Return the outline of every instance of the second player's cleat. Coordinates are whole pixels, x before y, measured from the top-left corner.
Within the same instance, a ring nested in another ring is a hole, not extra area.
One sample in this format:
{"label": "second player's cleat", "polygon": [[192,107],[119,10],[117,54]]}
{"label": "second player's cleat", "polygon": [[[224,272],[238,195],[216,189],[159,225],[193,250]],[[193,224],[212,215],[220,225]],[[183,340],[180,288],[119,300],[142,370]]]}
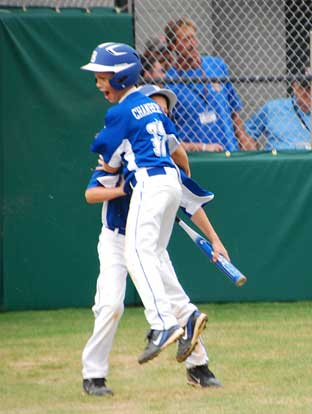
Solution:
{"label": "second player's cleat", "polygon": [[106,384],[106,379],[104,378],[97,378],[93,379],[83,379],[83,389],[87,394],[95,396],[112,396],[113,394],[112,390],[107,387]]}
{"label": "second player's cleat", "polygon": [[176,325],[166,330],[150,330],[147,336],[148,343],[145,349],[142,354],[138,358],[138,363],[142,364],[154,358],[164,349],[169,345],[173,343],[179,339],[183,334],[184,330],[177,325]]}
{"label": "second player's cleat", "polygon": [[198,366],[192,367],[194,368],[187,369],[187,383],[190,385],[200,387],[221,387],[222,385],[218,379],[215,376],[209,369],[207,364],[203,364],[205,365]]}
{"label": "second player's cleat", "polygon": [[177,362],[183,362],[193,351],[198,341],[199,337],[205,328],[206,327],[206,323],[208,319],[207,315],[196,310],[192,314],[189,318],[185,327],[184,328],[184,334],[179,340],[178,348],[176,358]]}

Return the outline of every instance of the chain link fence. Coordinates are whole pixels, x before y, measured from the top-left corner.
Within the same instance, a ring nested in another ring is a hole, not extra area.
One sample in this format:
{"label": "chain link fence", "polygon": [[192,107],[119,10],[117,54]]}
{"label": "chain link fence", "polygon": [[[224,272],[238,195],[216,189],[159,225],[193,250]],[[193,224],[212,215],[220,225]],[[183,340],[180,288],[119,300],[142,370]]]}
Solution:
{"label": "chain link fence", "polygon": [[[311,78],[310,74],[311,56],[312,1],[277,0],[273,2],[269,0],[235,0],[167,1],[137,0],[134,4],[136,47],[142,55],[145,70],[143,82],[157,81],[174,90],[179,100],[174,113],[179,134],[188,150],[240,150],[311,149]],[[157,63],[161,56],[162,69]],[[198,61],[197,50],[202,57]]]}
{"label": "chain link fence", "polygon": [[20,7],[26,10],[31,7],[45,7],[54,8],[59,11],[63,8],[74,8],[91,9],[97,7],[118,7],[118,3],[126,3],[125,1],[103,0],[0,0],[0,6],[11,7]]}
{"label": "chain link fence", "polygon": [[179,135],[188,151],[280,150],[285,149],[310,150],[312,139],[311,115],[312,101],[311,89],[312,33],[312,0],[158,0],[134,0],[130,1],[94,0],[85,1],[75,0],[34,0],[6,1],[0,0],[0,6],[39,7],[55,7],[58,11],[66,7],[78,7],[92,11],[92,7],[113,7],[117,12],[124,11],[134,14],[135,45],[142,57],[143,66],[142,83],[157,83],[173,90],[178,95],[178,102],[173,112]]}

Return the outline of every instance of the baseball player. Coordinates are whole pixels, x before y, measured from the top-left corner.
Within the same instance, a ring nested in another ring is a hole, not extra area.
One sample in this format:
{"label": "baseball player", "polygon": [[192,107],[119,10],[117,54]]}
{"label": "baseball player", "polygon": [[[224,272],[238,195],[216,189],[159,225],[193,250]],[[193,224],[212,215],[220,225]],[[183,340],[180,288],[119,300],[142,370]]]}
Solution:
{"label": "baseball player", "polygon": [[[100,263],[100,274],[98,278],[95,302],[93,309],[95,316],[94,330],[83,352],[83,387],[88,394],[99,395],[109,395],[113,392],[105,386],[109,367],[108,359],[117,327],[124,308],[123,302],[125,294],[127,271],[123,255],[124,245],[124,239],[123,235],[129,201],[129,195],[124,195],[122,185],[114,186],[118,181],[119,177],[95,170],[86,192],[87,201],[91,203],[109,200],[103,203],[102,218],[103,226],[99,241],[98,248]],[[169,280],[169,293],[174,293],[171,299],[174,311],[181,326],[188,326],[185,338],[180,340],[177,355],[177,360],[183,360],[185,350],[189,349],[189,344],[192,340],[194,328],[194,317],[199,311],[190,303],[188,298],[177,281],[175,273],[167,253],[162,262],[162,270]],[[183,173],[183,190],[182,205],[185,212],[190,215],[210,239],[214,241],[216,256],[221,252],[227,254],[214,231],[201,206],[212,198],[212,194],[203,190]],[[208,368],[208,357],[200,338],[198,343],[190,356],[186,359],[187,375],[188,384],[203,386],[220,386],[219,382]],[[160,105],[165,112],[172,108],[176,101],[176,97],[171,91],[152,85],[148,85],[141,88],[142,92],[152,96]],[[113,230],[112,217],[118,224],[119,231]],[[188,169],[188,165],[182,156],[184,167]],[[123,216],[123,223],[119,220]]]}
{"label": "baseball player", "polygon": [[[97,87],[108,101],[116,104],[107,111],[105,118],[105,126],[93,142],[91,146],[92,151],[102,155],[105,162],[106,172],[117,173],[122,165],[126,192],[132,190],[127,220],[125,239],[125,255],[127,268],[145,308],[145,316],[151,328],[147,346],[139,358],[139,363],[144,363],[156,357],[161,351],[181,337],[184,332],[173,313],[165,287],[165,281],[161,269],[161,259],[164,255],[170,238],[176,213],[180,203],[182,192],[179,173],[169,154],[167,135],[172,133],[174,126],[152,99],[136,91],[135,85],[139,78],[142,67],[138,53],[128,45],[117,43],[102,43],[93,51],[90,62],[81,68],[95,73]],[[203,315],[199,314],[198,324],[201,328],[204,324]]]}

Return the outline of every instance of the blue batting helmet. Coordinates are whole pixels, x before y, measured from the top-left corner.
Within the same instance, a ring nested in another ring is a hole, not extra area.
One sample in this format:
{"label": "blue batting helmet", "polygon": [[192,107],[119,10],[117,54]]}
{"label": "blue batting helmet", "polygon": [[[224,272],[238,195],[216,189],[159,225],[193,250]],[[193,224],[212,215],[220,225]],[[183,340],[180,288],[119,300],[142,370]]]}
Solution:
{"label": "blue batting helmet", "polygon": [[81,69],[96,72],[110,72],[114,73],[113,77],[109,81],[112,87],[117,90],[121,90],[129,86],[136,84],[139,78],[142,68],[140,58],[137,52],[131,47],[125,44],[119,43],[104,43],[97,46],[93,52],[89,63],[81,67]]}
{"label": "blue batting helmet", "polygon": [[150,84],[146,84],[138,88],[138,91],[147,96],[160,95],[164,96],[168,101],[169,112],[171,113],[177,101],[177,97],[175,93],[169,89],[163,88],[161,88],[157,85]]}

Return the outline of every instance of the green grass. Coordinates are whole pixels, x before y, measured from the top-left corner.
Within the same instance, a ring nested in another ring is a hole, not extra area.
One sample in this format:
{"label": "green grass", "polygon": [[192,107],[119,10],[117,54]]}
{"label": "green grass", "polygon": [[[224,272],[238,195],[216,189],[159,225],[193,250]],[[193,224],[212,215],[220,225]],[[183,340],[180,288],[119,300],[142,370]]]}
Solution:
{"label": "green grass", "polygon": [[312,414],[312,302],[292,303],[256,303],[200,305],[200,309],[208,313],[209,322],[203,336],[210,356],[210,366],[225,387],[218,389],[196,389],[186,385],[184,364],[175,363],[175,346],[170,347],[154,360],[142,366],[137,363],[137,356],[145,347],[144,338],[148,327],[141,308],[127,308],[121,322],[112,353],[109,386],[116,392],[114,397],[100,398],[84,395],[81,389],[81,351],[92,330],[93,317],[89,309],[76,309],[0,313],[0,414],[90,414],[103,413],[126,414],[203,414]]}

